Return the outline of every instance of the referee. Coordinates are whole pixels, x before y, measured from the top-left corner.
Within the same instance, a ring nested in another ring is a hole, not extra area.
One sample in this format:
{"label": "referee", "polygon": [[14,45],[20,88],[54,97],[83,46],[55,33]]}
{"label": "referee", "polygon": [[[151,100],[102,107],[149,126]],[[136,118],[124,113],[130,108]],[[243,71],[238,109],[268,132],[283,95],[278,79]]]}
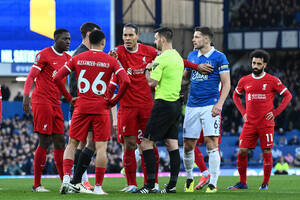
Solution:
{"label": "referee", "polygon": [[155,100],[151,115],[146,127],[144,137],[141,143],[141,147],[145,161],[147,176],[147,182],[144,187],[138,190],[137,193],[157,193],[156,189],[154,188],[155,182],[155,156],[153,148],[156,141],[164,140],[170,157],[170,168],[171,174],[169,183],[166,186],[160,193],[176,193],[176,185],[180,168],[180,156],[178,146],[178,125],[181,109],[181,105],[179,100],[179,96],[184,66],[183,60],[177,51],[172,48],[172,41],[173,33],[171,29],[164,27],[155,30],[155,43],[158,49],[162,51],[161,55],[155,59],[152,65],[148,65],[145,70],[145,75],[149,85],[155,88]]}

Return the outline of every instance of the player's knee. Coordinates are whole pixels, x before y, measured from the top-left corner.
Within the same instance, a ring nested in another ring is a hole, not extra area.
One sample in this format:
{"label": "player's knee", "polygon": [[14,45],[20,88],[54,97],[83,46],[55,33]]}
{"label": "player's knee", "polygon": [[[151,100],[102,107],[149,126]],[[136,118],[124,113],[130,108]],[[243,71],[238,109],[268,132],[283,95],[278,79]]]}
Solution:
{"label": "player's knee", "polygon": [[92,151],[95,151],[95,142],[91,141],[88,141],[86,145],[86,147]]}
{"label": "player's knee", "polygon": [[86,145],[88,143],[84,142],[80,142],[78,146],[78,149],[82,150]]}
{"label": "player's knee", "polygon": [[209,141],[206,145],[206,147],[208,151],[218,148],[218,143],[216,143],[212,141],[210,143]]}
{"label": "player's knee", "polygon": [[273,151],[269,148],[264,148],[263,151],[263,153],[271,153]]}
{"label": "player's knee", "polygon": [[248,149],[246,148],[240,148],[238,153],[241,155],[247,155],[248,153]]}
{"label": "player's knee", "polygon": [[137,146],[136,141],[137,140],[133,140],[128,138],[124,140],[125,148],[125,149],[129,150],[133,150],[136,149],[136,144]]}
{"label": "player's knee", "polygon": [[184,152],[189,152],[193,150],[194,148],[193,144],[186,142],[188,143],[184,143]]}
{"label": "player's knee", "polygon": [[48,135],[41,135],[40,133],[39,138],[39,146],[45,149],[48,149],[52,142],[52,140],[50,136]]}

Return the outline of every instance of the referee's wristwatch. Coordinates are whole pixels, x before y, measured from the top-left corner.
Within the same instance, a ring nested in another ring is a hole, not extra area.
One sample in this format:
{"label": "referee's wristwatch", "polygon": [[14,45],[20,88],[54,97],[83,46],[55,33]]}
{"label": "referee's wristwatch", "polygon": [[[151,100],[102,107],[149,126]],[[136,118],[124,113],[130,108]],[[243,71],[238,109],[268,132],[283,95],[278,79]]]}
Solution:
{"label": "referee's wristwatch", "polygon": [[144,75],[146,72],[147,71],[151,72],[153,70],[150,68],[145,68],[144,71]]}

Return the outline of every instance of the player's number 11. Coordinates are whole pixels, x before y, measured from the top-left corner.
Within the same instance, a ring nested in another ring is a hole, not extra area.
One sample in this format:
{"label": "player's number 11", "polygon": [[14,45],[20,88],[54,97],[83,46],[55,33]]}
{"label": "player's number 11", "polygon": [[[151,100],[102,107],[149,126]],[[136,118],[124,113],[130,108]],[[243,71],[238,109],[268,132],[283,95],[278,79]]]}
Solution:
{"label": "player's number 11", "polygon": [[267,140],[268,144],[269,142],[273,142],[273,135],[270,133],[266,133]]}

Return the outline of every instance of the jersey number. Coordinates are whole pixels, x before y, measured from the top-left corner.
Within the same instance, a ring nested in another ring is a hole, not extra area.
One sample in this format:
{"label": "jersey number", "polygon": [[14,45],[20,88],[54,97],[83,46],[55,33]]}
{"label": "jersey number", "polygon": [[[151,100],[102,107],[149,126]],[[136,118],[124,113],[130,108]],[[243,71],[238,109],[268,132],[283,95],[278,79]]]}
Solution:
{"label": "jersey number", "polygon": [[[106,83],[102,80],[101,79],[104,74],[104,72],[99,72],[99,73],[95,79],[92,84],[92,90],[94,94],[99,95],[103,95],[106,91],[106,87],[107,89]],[[86,70],[81,70],[78,79],[78,89],[80,93],[86,93],[90,88],[90,84],[89,80],[83,77]],[[100,85],[102,86],[102,89],[100,90],[97,89],[97,86]],[[82,83],[84,83],[84,87],[82,89],[81,84]]]}
{"label": "jersey number", "polygon": [[266,133],[267,143],[272,142],[273,142],[273,137],[272,133]]}

